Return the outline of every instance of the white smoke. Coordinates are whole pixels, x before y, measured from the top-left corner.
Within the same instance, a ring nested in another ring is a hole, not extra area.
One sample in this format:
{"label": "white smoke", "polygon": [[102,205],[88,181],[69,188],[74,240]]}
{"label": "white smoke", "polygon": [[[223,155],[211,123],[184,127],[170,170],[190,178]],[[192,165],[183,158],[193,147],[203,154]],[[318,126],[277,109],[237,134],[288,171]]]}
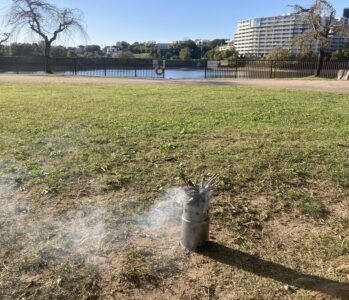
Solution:
{"label": "white smoke", "polygon": [[102,249],[103,245],[103,241],[107,234],[105,222],[107,218],[107,213],[106,209],[97,207],[86,207],[83,209],[70,211],[60,219],[57,232],[59,237],[58,239],[63,246],[63,248],[75,253],[79,254],[86,258],[90,262],[92,262]]}
{"label": "white smoke", "polygon": [[182,203],[186,196],[184,189],[179,187],[169,188],[159,199],[158,198],[155,202],[150,208],[150,209],[139,216],[137,218],[140,224],[147,225],[149,228],[165,226],[171,224],[178,223],[182,210]]}
{"label": "white smoke", "polygon": [[0,231],[0,243],[7,243],[9,248],[12,240],[12,246],[19,252],[20,257],[33,253],[53,259],[58,259],[62,257],[70,257],[79,256],[89,263],[100,263],[100,258],[105,256],[105,247],[107,243],[112,244],[112,250],[122,246],[129,248],[132,242],[137,243],[137,239],[147,237],[153,239],[166,237],[175,244],[179,241],[180,216],[182,209],[182,201],[186,196],[183,188],[171,188],[158,199],[154,203],[149,209],[140,214],[134,215],[129,212],[121,212],[111,203],[107,204],[83,206],[63,213],[55,213],[47,206],[38,207],[30,197],[19,193],[9,184],[10,180],[0,177]]}

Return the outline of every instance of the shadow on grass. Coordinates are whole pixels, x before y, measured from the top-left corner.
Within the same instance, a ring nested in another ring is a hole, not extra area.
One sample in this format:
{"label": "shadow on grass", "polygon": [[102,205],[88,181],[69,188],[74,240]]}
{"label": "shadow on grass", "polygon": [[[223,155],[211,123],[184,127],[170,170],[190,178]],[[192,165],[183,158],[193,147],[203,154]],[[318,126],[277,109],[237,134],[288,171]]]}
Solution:
{"label": "shadow on grass", "polygon": [[214,242],[210,242],[205,249],[201,249],[199,253],[216,261],[224,264],[233,267],[264,277],[270,278],[288,285],[294,286],[306,290],[319,292],[342,299],[349,299],[349,284],[335,281],[315,276],[302,273],[276,263],[264,260],[255,256],[236,250]]}

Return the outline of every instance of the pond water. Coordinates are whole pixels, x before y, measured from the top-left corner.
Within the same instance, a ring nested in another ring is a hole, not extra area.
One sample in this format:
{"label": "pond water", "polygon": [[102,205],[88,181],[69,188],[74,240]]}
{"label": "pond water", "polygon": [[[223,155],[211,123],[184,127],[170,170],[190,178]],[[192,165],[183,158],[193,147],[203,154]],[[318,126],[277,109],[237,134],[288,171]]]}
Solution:
{"label": "pond water", "polygon": [[[163,75],[157,76],[154,70],[139,70],[141,69],[136,70],[128,69],[129,70],[121,69],[113,69],[111,70],[90,70],[78,71],[76,75],[83,76],[96,76],[119,77],[128,77],[151,78],[158,78],[162,79]],[[166,69],[165,74],[165,79],[205,79],[205,70],[194,70],[172,69]],[[72,72],[55,72],[58,74],[72,75]]]}
{"label": "pond water", "polygon": [[205,70],[181,70],[171,69],[167,69],[165,72],[165,79],[201,79],[205,78]]}

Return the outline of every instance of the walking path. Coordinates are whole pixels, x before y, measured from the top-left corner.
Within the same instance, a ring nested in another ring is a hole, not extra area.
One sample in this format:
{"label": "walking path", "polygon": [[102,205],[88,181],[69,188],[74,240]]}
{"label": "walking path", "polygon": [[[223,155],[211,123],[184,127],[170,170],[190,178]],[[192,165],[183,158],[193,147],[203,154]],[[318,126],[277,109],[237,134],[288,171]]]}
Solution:
{"label": "walking path", "polygon": [[311,80],[303,79],[218,79],[196,80],[190,80],[186,79],[180,80],[169,80],[149,79],[127,78],[83,77],[76,76],[72,77],[68,76],[59,76],[51,75],[47,76],[43,75],[4,75],[0,75],[0,82],[13,82],[36,83],[62,83],[79,84],[83,83],[108,84],[159,84],[161,85],[166,84],[196,86],[246,86],[266,88],[273,88],[300,89],[332,92],[349,93],[349,81],[344,81],[315,79]]}

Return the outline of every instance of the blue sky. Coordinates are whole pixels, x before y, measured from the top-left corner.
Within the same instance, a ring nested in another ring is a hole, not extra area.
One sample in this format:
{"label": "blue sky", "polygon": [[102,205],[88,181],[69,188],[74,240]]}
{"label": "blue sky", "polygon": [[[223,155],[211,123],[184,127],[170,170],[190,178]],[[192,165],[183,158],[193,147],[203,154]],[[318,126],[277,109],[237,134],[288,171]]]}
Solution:
{"label": "blue sky", "polygon": [[[210,0],[180,0],[174,1],[152,0],[50,0],[61,7],[79,8],[84,14],[84,20],[89,38],[86,42],[102,45],[113,45],[116,41],[125,40],[129,42],[152,40],[160,42],[169,42],[185,38],[198,39],[227,38],[233,38],[236,29],[236,25],[239,20],[262,16],[268,16],[290,12],[292,10],[286,5],[297,3],[303,5],[309,5],[313,0]],[[338,14],[342,14],[342,9],[349,6],[349,0],[332,0],[331,2],[336,8]],[[11,0],[0,0],[0,14],[9,4]],[[68,44],[80,44],[81,40],[71,40]]]}

